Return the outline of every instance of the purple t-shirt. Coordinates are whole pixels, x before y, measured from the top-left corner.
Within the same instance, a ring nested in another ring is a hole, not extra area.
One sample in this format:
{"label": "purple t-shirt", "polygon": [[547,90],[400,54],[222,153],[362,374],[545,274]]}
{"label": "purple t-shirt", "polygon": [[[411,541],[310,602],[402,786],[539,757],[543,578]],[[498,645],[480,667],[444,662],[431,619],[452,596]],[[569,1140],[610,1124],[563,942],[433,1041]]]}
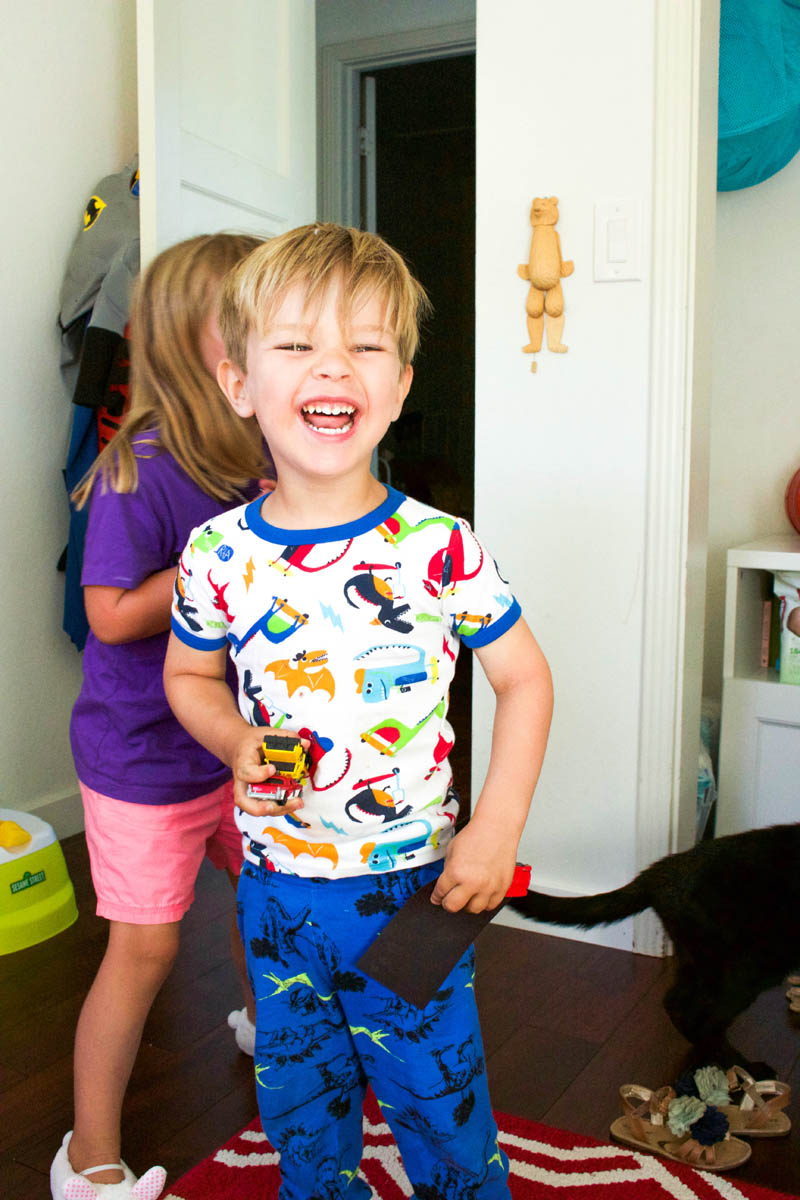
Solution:
{"label": "purple t-shirt", "polygon": [[[230,770],[191,738],[171,713],[161,680],[169,632],[120,645],[104,645],[90,630],[83,656],[84,681],[71,716],[70,739],[78,777],[87,786],[113,798],[136,803],[160,805],[187,801],[210,792],[230,778]],[[233,506],[206,495],[187,475],[168,451],[138,442],[138,487],[134,493],[103,492],[100,482],[93,490],[85,546],[81,584],[133,589],[155,572],[176,565],[192,529]]]}

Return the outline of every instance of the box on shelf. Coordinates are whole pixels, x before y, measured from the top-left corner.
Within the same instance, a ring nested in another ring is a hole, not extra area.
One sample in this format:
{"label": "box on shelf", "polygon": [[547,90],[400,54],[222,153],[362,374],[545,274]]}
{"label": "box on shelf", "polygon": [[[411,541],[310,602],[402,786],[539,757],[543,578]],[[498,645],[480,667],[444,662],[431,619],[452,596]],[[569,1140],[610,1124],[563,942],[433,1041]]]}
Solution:
{"label": "box on shelf", "polygon": [[785,572],[777,570],[774,574],[774,592],[779,601],[780,631],[780,657],[779,678],[781,683],[800,684],[800,571]]}

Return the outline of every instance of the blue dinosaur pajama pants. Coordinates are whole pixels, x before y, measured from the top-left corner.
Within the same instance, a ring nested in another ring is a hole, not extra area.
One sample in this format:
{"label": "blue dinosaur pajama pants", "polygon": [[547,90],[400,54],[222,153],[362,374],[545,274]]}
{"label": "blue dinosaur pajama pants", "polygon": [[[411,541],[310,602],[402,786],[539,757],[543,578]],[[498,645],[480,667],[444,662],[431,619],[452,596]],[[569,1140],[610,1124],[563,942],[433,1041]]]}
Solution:
{"label": "blue dinosaur pajama pants", "polygon": [[508,1160],[497,1144],[497,1128],[491,1111],[473,983],[473,951],[466,953],[425,1009],[418,1009],[355,969],[354,964],[404,901],[442,870],[441,861],[424,867],[337,880],[311,879],[276,873],[245,863],[239,883],[238,917],[257,1009],[255,1056],[256,1089],[264,1132],[281,1156],[281,1200],[367,1200],[371,1190],[357,1174],[362,1148],[362,1099],[369,1083],[397,1142],[416,1200],[508,1200]]}

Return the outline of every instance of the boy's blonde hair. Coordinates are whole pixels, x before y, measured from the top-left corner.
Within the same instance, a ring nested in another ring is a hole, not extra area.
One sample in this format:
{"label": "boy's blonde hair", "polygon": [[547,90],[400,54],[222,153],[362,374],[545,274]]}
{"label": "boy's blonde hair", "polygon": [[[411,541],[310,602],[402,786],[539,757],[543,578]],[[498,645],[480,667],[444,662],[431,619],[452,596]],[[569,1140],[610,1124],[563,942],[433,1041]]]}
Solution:
{"label": "boy's blonde hair", "polygon": [[152,454],[167,449],[196,484],[209,495],[223,502],[239,500],[250,482],[271,472],[260,431],[254,419],[244,420],[236,415],[203,362],[200,339],[203,327],[214,306],[221,282],[229,270],[262,243],[257,237],[231,234],[198,235],[165,249],[151,262],[135,288],[131,312],[131,409],[120,429],[71,495],[78,509],[84,506],[99,476],[102,486],[123,493],[135,491],[138,483],[137,456],[141,458],[142,432],[152,431]]}
{"label": "boy's blonde hair", "polygon": [[239,369],[246,371],[247,341],[251,331],[263,336],[289,289],[297,284],[306,288],[306,308],[311,311],[332,284],[341,282],[342,322],[346,324],[355,308],[375,294],[386,304],[385,323],[396,339],[402,368],[412,362],[418,346],[420,321],[430,312],[430,304],[422,285],[414,278],[402,257],[378,235],[331,223],[317,223],[299,227],[264,242],[228,276],[220,296],[219,325],[229,358]]}

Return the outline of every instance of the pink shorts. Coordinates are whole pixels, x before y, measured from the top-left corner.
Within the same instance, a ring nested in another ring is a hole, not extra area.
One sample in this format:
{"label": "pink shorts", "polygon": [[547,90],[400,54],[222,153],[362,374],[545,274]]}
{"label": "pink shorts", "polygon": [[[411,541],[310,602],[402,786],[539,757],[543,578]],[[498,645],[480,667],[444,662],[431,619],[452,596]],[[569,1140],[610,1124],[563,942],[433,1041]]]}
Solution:
{"label": "pink shorts", "polygon": [[234,821],[233,785],[230,781],[208,794],[190,801],[168,805],[147,805],[122,801],[105,796],[80,783],[92,877],[97,899],[97,914],[111,920],[137,924],[159,924],[179,921],[193,903],[195,879],[206,854],[214,866],[238,875],[242,864],[242,836]]}

